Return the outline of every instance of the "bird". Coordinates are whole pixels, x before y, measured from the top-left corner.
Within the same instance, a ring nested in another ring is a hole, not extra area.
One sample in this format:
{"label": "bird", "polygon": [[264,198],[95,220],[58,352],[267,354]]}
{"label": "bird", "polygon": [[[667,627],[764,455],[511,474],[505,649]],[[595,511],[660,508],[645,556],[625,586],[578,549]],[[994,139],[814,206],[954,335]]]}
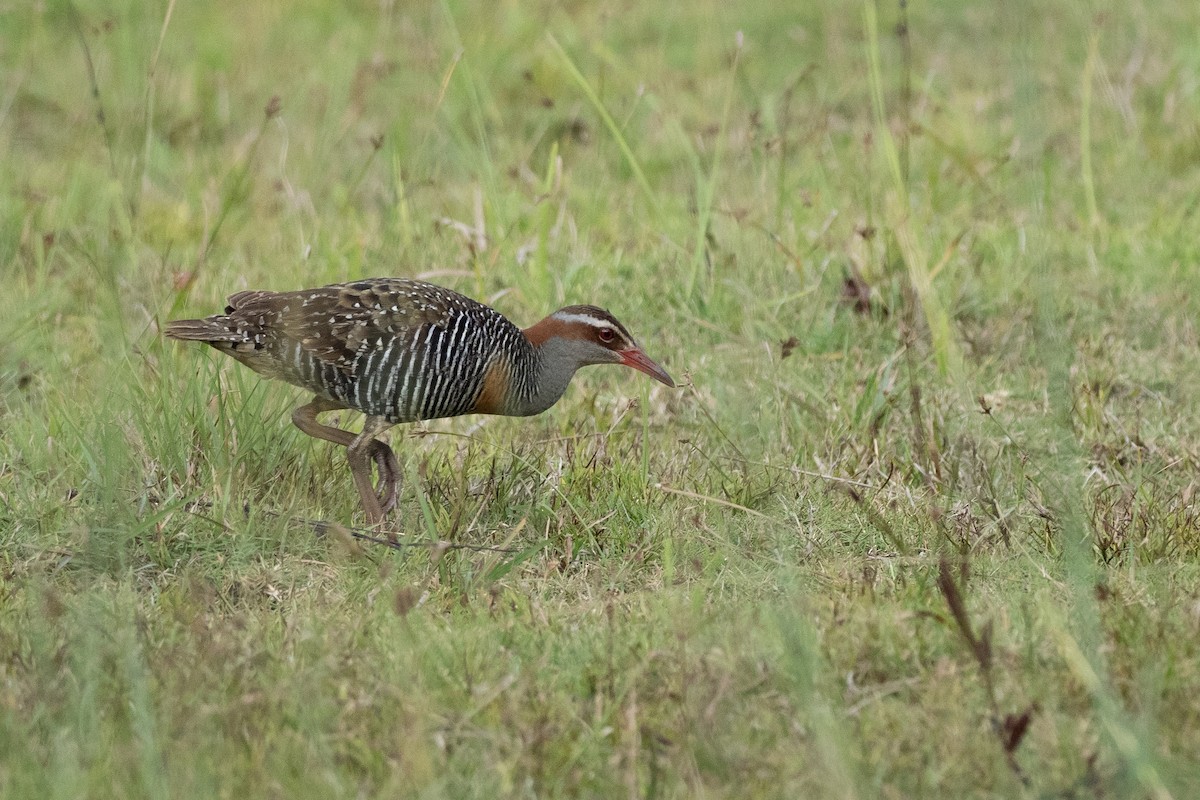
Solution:
{"label": "bird", "polygon": [[[544,412],[561,398],[579,367],[598,364],[624,364],[674,389],[673,378],[643,350],[624,325],[606,310],[592,305],[568,305],[524,330],[492,308],[455,291],[418,279],[381,277],[294,291],[241,291],[229,296],[223,315],[168,321],[163,332],[171,339],[206,343],[265,377],[284,381],[314,394],[311,401],[293,410],[292,423],[305,434],[346,447],[350,472],[369,525],[379,525],[396,504],[400,469],[392,448],[376,437],[398,424],[470,414],[529,416]],[[318,422],[319,414],[348,408],[367,416],[360,434]],[[377,485],[370,480],[373,462],[379,475]]]}

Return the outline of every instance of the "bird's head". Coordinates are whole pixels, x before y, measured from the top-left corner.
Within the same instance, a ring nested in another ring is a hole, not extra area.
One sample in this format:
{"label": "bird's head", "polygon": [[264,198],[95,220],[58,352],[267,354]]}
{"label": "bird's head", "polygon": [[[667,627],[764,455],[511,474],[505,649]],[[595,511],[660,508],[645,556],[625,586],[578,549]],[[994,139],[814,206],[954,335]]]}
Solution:
{"label": "bird's head", "polygon": [[646,374],[666,385],[673,388],[675,383],[667,372],[647,355],[624,326],[606,310],[591,305],[574,305],[561,308],[524,332],[535,347],[543,350],[547,345],[575,362],[574,367],[608,363],[623,364]]}

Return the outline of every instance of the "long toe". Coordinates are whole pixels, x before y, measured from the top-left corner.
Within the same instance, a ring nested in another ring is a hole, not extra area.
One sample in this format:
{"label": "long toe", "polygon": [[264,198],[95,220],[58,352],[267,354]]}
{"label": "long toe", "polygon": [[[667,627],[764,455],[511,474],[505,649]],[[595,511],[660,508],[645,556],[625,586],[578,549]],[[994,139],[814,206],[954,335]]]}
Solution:
{"label": "long toe", "polygon": [[395,507],[398,497],[399,467],[393,451],[388,445],[378,440],[374,440],[377,446],[372,447],[372,454],[379,476],[375,489],[382,513],[386,515]]}
{"label": "long toe", "polygon": [[[380,466],[383,473],[396,474],[394,454],[389,457],[390,449],[374,438],[392,425],[381,417],[369,416],[366,421],[362,430],[347,447],[347,460],[369,526],[373,526],[383,522],[384,512],[381,502],[371,478],[371,466],[373,461]],[[384,501],[388,500],[394,488],[394,479],[390,487],[383,495]],[[381,472],[381,483],[384,478]]]}

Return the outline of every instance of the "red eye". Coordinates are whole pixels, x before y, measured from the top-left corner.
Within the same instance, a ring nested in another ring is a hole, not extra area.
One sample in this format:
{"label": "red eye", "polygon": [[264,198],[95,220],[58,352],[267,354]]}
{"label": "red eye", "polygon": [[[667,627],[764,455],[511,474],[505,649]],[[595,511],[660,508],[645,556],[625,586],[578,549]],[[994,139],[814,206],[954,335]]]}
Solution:
{"label": "red eye", "polygon": [[598,337],[600,341],[607,344],[613,342],[615,338],[615,332],[610,329],[603,328],[598,331]]}

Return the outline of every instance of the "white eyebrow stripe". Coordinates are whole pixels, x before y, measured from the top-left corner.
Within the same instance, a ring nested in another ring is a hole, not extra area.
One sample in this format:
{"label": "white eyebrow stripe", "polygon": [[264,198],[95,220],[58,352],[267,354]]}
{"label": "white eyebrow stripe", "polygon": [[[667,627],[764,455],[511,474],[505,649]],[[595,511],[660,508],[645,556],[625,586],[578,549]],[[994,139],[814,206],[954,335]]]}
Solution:
{"label": "white eyebrow stripe", "polygon": [[557,320],[566,323],[572,323],[577,322],[587,324],[596,328],[617,331],[617,328],[611,323],[605,320],[599,319],[593,316],[584,314],[566,313],[556,312],[551,316]]}

